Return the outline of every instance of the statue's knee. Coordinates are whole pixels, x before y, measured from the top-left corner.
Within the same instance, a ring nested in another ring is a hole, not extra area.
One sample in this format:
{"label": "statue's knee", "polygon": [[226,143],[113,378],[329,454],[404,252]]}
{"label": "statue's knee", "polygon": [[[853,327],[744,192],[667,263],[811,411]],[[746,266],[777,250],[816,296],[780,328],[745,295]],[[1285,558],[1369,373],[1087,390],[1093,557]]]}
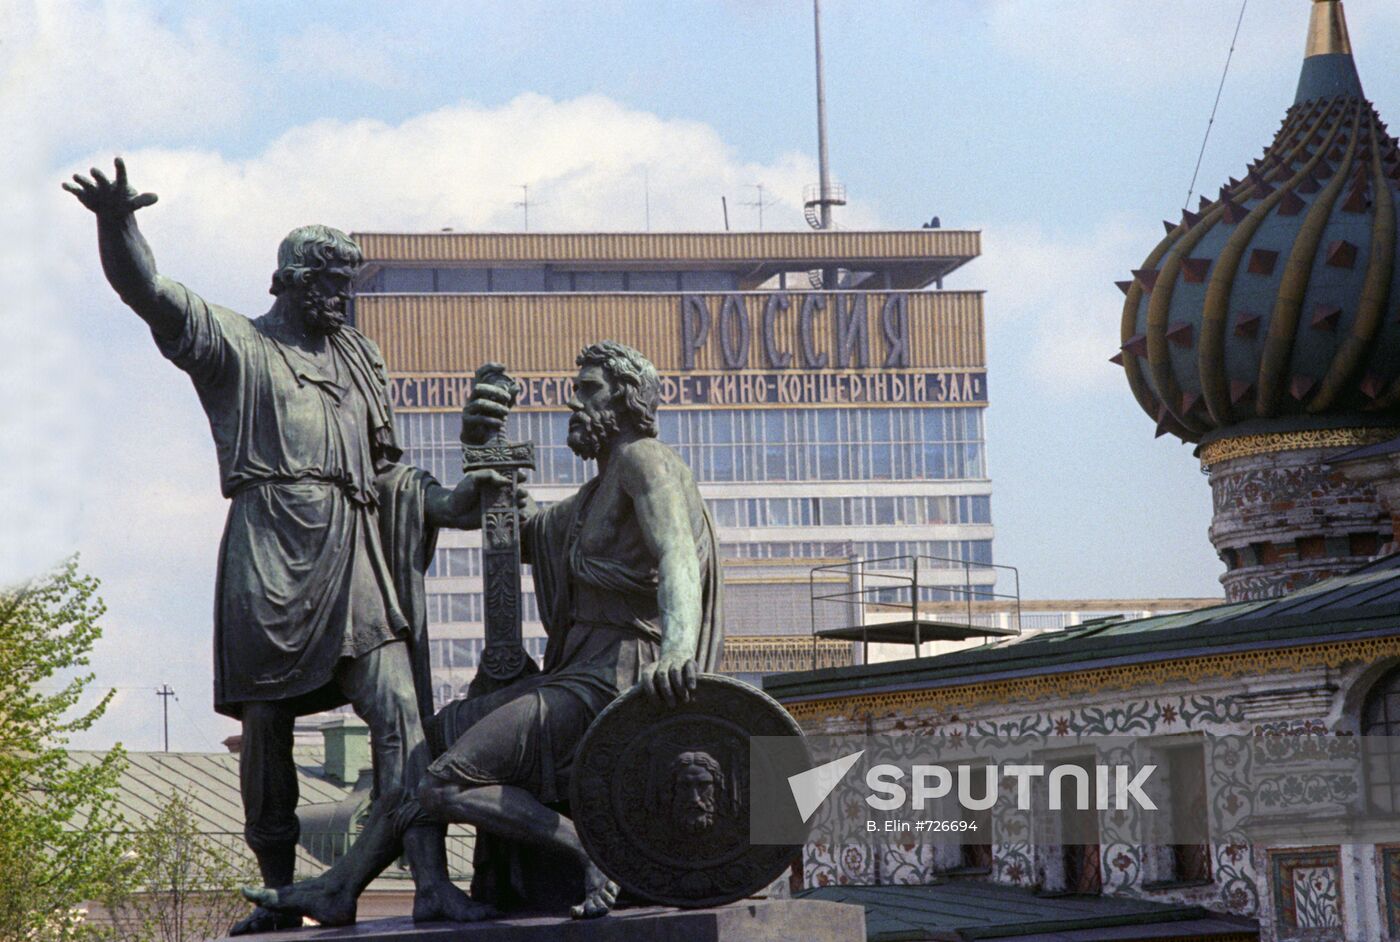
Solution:
{"label": "statue's knee", "polygon": [[268,853],[290,848],[294,849],[300,839],[300,827],[299,820],[293,812],[288,814],[268,815],[256,820],[250,820],[245,823],[244,834],[245,840],[249,847],[257,853]]}

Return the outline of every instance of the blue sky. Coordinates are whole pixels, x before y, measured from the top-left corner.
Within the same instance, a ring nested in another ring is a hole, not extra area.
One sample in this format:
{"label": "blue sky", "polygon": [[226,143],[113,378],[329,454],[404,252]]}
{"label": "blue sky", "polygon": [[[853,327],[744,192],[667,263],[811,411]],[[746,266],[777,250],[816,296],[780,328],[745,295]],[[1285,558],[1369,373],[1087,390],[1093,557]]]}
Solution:
{"label": "blue sky", "polygon": [[[128,688],[84,744],[155,748],[160,702],[149,691],[167,681],[181,693],[171,727],[176,748],[214,748],[233,728],[209,710],[213,563],[224,510],[205,421],[185,378],[158,357],[142,327],[101,281],[89,217],[57,187],[67,174],[123,152],[135,183],[162,196],[142,217],[163,271],[250,315],[262,310],[277,239],[293,226],[315,220],[349,229],[516,228],[518,183],[532,185],[531,228],[627,230],[643,226],[642,179],[649,180],[653,229],[719,228],[719,196],[727,196],[735,226],[756,226],[751,184],[765,184],[768,228],[800,227],[800,187],[816,178],[810,5],[803,0],[547,3],[169,3],[0,0],[7,35],[0,43],[0,104],[11,211],[0,215],[0,281],[9,346],[0,353],[0,393],[10,407],[0,452],[0,502],[14,535],[0,549],[0,576],[12,578],[79,548],[112,607],[93,667],[100,683]],[[1138,265],[1183,202],[1240,6],[1235,0],[827,0],[824,11],[832,169],[852,198],[840,222],[850,228],[914,226],[936,213],[946,226],[983,229],[985,256],[948,280],[951,288],[986,288],[992,404],[987,421],[997,561],[1020,567],[1027,597],[1218,595],[1219,566],[1208,544],[1209,489],[1187,447],[1153,435],[1108,357],[1115,349],[1121,295],[1111,282]],[[1293,95],[1310,4],[1304,0],[1252,0],[1196,188],[1211,193],[1267,144]],[[1390,0],[1352,0],[1347,11],[1363,83],[1384,117],[1400,117],[1400,74],[1382,67],[1400,57],[1400,10]]]}

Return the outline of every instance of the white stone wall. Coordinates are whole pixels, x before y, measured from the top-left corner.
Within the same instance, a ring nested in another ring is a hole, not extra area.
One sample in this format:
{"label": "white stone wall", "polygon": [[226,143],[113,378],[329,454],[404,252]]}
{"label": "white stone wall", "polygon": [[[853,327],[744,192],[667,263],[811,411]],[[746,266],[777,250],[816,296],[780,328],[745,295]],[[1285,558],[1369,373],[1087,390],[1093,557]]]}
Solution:
{"label": "white stone wall", "polygon": [[[990,704],[957,710],[912,710],[896,716],[841,716],[803,723],[810,733],[897,733],[953,741],[979,736],[1036,733],[1070,749],[1081,737],[1136,737],[1135,749],[1145,750],[1195,737],[1212,750],[1246,749],[1254,737],[1273,732],[1333,739],[1357,733],[1361,700],[1388,664],[1355,664],[1336,669],[1324,667],[1224,679],[1210,679],[1046,699],[1034,703]],[[1229,776],[1207,771],[1207,792],[1211,810],[1211,881],[1201,886],[1152,887],[1162,875],[1161,849],[1134,839],[1132,821],[1113,811],[1099,813],[1102,892],[1189,904],[1260,920],[1265,940],[1299,937],[1288,920],[1323,918],[1307,938],[1390,940],[1376,839],[1338,844],[1334,836],[1309,836],[1304,828],[1281,826],[1282,834],[1265,846],[1253,845],[1239,824],[1250,809],[1235,806]],[[807,886],[837,883],[923,883],[940,877],[956,861],[956,847],[870,842],[834,847],[811,843],[804,849],[803,874]],[[999,801],[994,823],[993,870],[982,879],[1050,891],[1061,888],[1063,879],[1054,836],[1038,832],[1031,814]],[[1280,901],[1272,886],[1274,867],[1293,881],[1298,912],[1280,917]],[[1230,755],[1208,756],[1208,770],[1230,769]],[[1334,909],[1336,925],[1325,924]],[[1308,896],[1316,885],[1323,896]]]}

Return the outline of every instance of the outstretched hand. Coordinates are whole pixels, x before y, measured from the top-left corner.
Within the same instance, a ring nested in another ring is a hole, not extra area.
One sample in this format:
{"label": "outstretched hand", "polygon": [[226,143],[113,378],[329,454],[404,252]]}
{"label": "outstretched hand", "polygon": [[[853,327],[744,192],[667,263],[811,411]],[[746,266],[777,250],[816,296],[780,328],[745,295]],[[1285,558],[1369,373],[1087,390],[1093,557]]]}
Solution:
{"label": "outstretched hand", "polygon": [[124,161],[118,156],[115,160],[115,180],[110,180],[96,167],[90,169],[91,179],[80,174],[73,174],[74,183],[63,183],[61,187],[76,196],[83,205],[101,218],[116,219],[157,202],[158,198],[154,193],[138,193],[128,182]]}

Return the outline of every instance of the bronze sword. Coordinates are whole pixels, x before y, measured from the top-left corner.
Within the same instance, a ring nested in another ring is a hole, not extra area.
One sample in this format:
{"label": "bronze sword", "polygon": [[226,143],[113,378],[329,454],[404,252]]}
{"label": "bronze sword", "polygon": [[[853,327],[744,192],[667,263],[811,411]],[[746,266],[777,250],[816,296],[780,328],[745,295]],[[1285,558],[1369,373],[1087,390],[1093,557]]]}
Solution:
{"label": "bronze sword", "polygon": [[[506,485],[485,485],[481,493],[484,621],[484,647],[476,675],[468,687],[468,697],[479,696],[508,685],[519,678],[538,671],[538,666],[525,651],[522,638],[521,590],[521,517],[517,501],[517,471],[535,468],[533,442],[509,442],[504,428],[495,431],[485,444],[467,443],[463,429],[463,469],[466,474],[481,469],[495,470],[512,482]],[[512,409],[522,389],[500,364],[487,364],[477,370],[473,383],[494,385],[508,390]]]}

